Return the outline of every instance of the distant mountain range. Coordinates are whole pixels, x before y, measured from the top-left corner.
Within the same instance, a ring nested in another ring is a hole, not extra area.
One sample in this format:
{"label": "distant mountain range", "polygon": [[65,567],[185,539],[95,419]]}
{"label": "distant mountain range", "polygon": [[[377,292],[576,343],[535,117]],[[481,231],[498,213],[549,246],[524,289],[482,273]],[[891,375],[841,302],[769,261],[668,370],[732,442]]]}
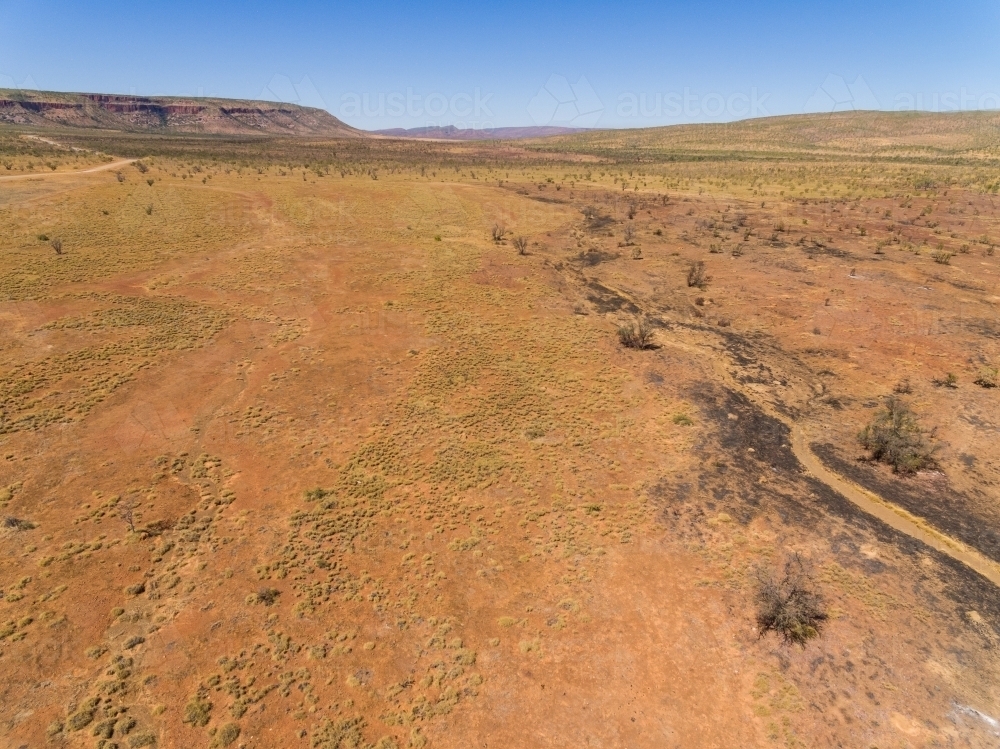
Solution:
{"label": "distant mountain range", "polygon": [[0,89],[0,123],[162,133],[247,135],[252,134],[335,137],[364,137],[368,134],[349,126],[324,110],[278,102],[213,98],[161,97],[47,92],[18,89]]}
{"label": "distant mountain range", "polygon": [[535,138],[569,134],[588,131],[588,128],[579,128],[552,126],[506,127],[483,129],[459,129],[454,126],[437,127],[397,128],[372,131],[377,135],[400,138],[439,139],[452,140],[510,140]]}

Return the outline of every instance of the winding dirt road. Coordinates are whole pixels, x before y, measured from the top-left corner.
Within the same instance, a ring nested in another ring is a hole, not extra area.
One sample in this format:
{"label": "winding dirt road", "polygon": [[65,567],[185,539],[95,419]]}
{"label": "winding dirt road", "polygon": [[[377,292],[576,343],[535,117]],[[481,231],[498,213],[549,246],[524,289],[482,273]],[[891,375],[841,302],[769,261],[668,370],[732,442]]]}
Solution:
{"label": "winding dirt road", "polygon": [[1000,565],[974,549],[932,527],[928,522],[826,467],[811,450],[808,435],[801,425],[790,421],[765,401],[755,397],[732,378],[724,360],[725,354],[716,350],[708,350],[703,346],[694,346],[661,337],[662,343],[703,358],[707,355],[720,378],[728,383],[731,388],[741,393],[769,416],[789,428],[791,448],[798,461],[808,473],[866,513],[877,518],[894,529],[960,562],[1000,587]]}
{"label": "winding dirt road", "polygon": [[827,468],[809,448],[809,441],[803,427],[782,421],[791,429],[791,442],[793,453],[806,470],[815,478],[846,498],[865,512],[877,518],[893,528],[959,561],[1000,587],[1000,565],[973,549],[931,527],[927,522]]}
{"label": "winding dirt road", "polygon": [[125,159],[98,166],[76,171],[68,172],[35,173],[22,175],[0,176],[0,181],[31,180],[46,180],[52,178],[66,177],[90,174],[121,168],[139,160],[137,159]]}

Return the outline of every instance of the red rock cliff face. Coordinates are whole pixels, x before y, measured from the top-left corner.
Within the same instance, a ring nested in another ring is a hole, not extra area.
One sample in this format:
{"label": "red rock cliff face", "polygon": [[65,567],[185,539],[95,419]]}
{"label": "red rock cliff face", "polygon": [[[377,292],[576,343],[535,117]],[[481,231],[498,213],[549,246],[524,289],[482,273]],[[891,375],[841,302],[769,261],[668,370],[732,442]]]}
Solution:
{"label": "red rock cliff face", "polygon": [[147,112],[165,116],[176,115],[194,115],[205,111],[206,107],[195,104],[181,104],[177,103],[163,104],[141,97],[102,95],[91,94],[85,97],[96,103],[100,108],[110,112],[125,113]]}
{"label": "red rock cliff face", "polygon": [[57,110],[74,109],[78,109],[82,108],[82,104],[61,102],[48,102],[20,101],[8,99],[0,99],[0,107],[9,108],[19,107],[34,112],[41,112]]}
{"label": "red rock cliff face", "polygon": [[284,103],[206,98],[168,97],[1,90],[0,95],[0,120],[21,125],[90,128],[187,133],[318,135],[340,137],[365,137],[362,133],[346,125],[325,111]]}

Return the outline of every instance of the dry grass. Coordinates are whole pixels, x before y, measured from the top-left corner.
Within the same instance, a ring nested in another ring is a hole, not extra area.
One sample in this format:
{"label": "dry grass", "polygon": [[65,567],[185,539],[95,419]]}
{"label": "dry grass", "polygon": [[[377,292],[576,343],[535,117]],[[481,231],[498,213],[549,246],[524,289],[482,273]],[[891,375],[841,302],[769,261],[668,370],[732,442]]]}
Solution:
{"label": "dry grass", "polygon": [[[999,235],[985,189],[989,170],[971,162],[867,165],[863,159],[630,160],[627,148],[609,159],[593,133],[556,160],[546,145],[257,142],[76,133],[66,141],[143,158],[143,166],[62,183],[18,182],[0,205],[0,346],[0,507],[17,523],[0,528],[9,554],[0,560],[0,666],[17,663],[8,698],[12,711],[35,710],[12,728],[21,744],[67,737],[95,746],[97,725],[121,746],[158,739],[226,746],[266,734],[283,744],[418,746],[469,739],[472,725],[511,744],[510,726],[490,721],[498,689],[516,706],[522,728],[554,720],[563,702],[575,707],[559,724],[616,745],[654,728],[617,720],[628,688],[613,672],[590,682],[587,669],[612,648],[641,664],[651,695],[682,679],[690,687],[678,710],[638,695],[639,713],[671,721],[682,743],[756,744],[773,719],[779,738],[854,745],[860,720],[820,726],[790,695],[822,678],[841,690],[858,690],[843,670],[814,677],[796,662],[755,692],[730,671],[780,667],[766,644],[710,661],[744,620],[724,614],[732,592],[754,593],[745,572],[786,544],[806,545],[819,560],[840,559],[828,539],[848,534],[840,549],[875,543],[862,527],[831,525],[794,472],[781,467],[783,447],[725,440],[768,436],[742,409],[710,409],[704,387],[730,388],[788,408],[847,450],[870,413],[866,383],[909,378],[930,423],[956,402],[986,423],[994,412],[989,389],[931,389],[927,362],[965,361],[973,347],[993,362],[991,317],[973,273],[994,272],[979,237]],[[876,586],[852,567],[850,582],[831,587],[831,653],[903,625]],[[920,682],[921,714],[943,716],[961,696],[952,686],[936,695],[923,653],[904,647],[864,672]],[[785,576],[772,581],[773,628],[797,642],[825,623]],[[950,606],[913,616],[906,625],[941,658],[956,644]],[[879,586],[905,585],[911,572],[884,544]],[[636,603],[650,599],[674,641],[663,644]],[[941,308],[925,320],[907,306],[922,285]],[[731,706],[714,727],[683,716],[709,713],[722,698]],[[867,686],[889,710],[910,709],[886,690]],[[660,348],[636,357],[618,345],[651,346],[655,317]],[[31,654],[61,647],[42,675]],[[945,267],[929,254],[941,244],[954,255]],[[961,476],[952,450],[940,456],[950,475]],[[891,726],[865,739],[892,746]],[[972,300],[960,316],[948,305],[959,295]],[[634,320],[616,343],[612,320]],[[583,712],[576,701],[599,698],[604,707]],[[42,699],[26,685],[54,682]],[[811,508],[808,523],[795,514],[798,500]],[[959,643],[977,665],[980,645]],[[634,252],[616,249],[628,228]],[[547,685],[529,693],[515,678]],[[690,669],[690,651],[709,659]]]}

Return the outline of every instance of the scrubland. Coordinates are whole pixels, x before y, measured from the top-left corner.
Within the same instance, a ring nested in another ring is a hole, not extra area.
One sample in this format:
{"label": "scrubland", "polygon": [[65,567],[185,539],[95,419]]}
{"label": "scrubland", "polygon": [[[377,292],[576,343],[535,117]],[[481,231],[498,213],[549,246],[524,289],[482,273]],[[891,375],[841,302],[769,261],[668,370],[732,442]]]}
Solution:
{"label": "scrubland", "polygon": [[[563,137],[530,142],[322,141],[0,130],[0,256],[0,734],[9,746],[186,747],[750,746],[987,747],[997,743],[1000,590],[967,564],[873,518],[804,467],[792,445],[796,433],[821,464],[955,547],[1000,565],[997,367],[1000,359],[995,148],[976,122],[929,129],[962,135],[912,146],[908,129],[880,126],[878,144],[823,118],[731,140],[704,129]],[[790,578],[823,613],[797,629],[763,626],[760,602],[788,596]],[[924,460],[873,461],[873,428],[896,452]],[[67,174],[125,159],[135,161],[103,172]]]}

